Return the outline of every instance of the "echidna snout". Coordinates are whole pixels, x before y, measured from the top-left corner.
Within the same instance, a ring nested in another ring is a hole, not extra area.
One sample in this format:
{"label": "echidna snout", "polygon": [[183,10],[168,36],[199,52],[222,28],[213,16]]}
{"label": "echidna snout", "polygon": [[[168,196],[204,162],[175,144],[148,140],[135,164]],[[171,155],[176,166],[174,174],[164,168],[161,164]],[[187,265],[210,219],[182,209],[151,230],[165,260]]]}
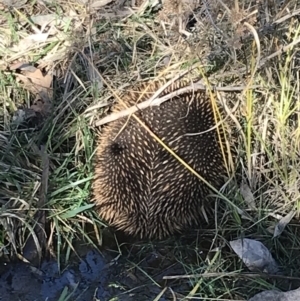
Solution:
{"label": "echidna snout", "polygon": [[[206,184],[194,175],[166,150],[133,118],[126,117],[112,122],[105,126],[102,134],[99,138],[95,161],[95,174],[93,186],[93,198],[101,218],[117,229],[141,238],[154,238],[161,239],[186,229],[198,223],[201,218],[202,213],[201,209],[210,191]],[[210,100],[202,91],[187,93],[175,97],[163,103],[159,106],[154,106],[137,112],[136,115],[166,144],[180,157],[212,185],[218,189],[222,185],[225,170],[214,118]],[[135,104],[146,85],[141,85],[137,91],[129,93],[122,98],[128,107]],[[161,85],[153,83],[140,101],[144,101],[153,95]],[[180,83],[164,91],[161,96],[182,87]],[[123,109],[122,105],[116,104],[113,111],[119,111]]]}

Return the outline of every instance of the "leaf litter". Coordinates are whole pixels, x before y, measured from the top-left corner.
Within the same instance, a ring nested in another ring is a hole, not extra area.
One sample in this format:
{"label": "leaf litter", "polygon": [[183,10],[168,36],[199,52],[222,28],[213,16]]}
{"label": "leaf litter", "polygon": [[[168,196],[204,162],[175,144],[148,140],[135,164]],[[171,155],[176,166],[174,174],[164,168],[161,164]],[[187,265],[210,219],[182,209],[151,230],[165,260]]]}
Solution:
{"label": "leaf litter", "polygon": [[14,64],[10,66],[10,70],[14,71],[19,70],[21,71],[15,74],[17,82],[19,82],[23,84],[24,89],[28,90],[35,98],[35,99],[29,108],[18,109],[14,114],[13,121],[14,119],[15,124],[21,124],[30,120],[37,119],[37,124],[41,124],[46,117],[50,114],[51,106],[52,90],[51,86],[52,84],[53,76],[49,72],[44,75],[41,70],[35,67],[28,63],[20,62]]}
{"label": "leaf litter", "polygon": [[279,267],[272,256],[270,252],[261,242],[251,239],[244,238],[246,239],[241,239],[230,241],[230,245],[236,254],[242,259],[245,264],[251,271],[255,272],[263,272],[271,274],[275,274],[279,271]]}

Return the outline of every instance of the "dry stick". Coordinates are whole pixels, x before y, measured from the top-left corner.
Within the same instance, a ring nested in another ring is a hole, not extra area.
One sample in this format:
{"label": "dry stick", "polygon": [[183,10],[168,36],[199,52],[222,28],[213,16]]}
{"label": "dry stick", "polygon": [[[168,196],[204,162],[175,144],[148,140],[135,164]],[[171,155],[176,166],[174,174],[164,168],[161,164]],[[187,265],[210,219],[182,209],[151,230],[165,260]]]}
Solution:
{"label": "dry stick", "polygon": [[[156,99],[159,95],[163,91],[170,85],[182,77],[189,72],[196,68],[196,66],[190,68],[176,76],[170,80],[166,83],[151,96],[150,99],[147,100],[149,104],[148,105],[149,107],[151,103],[156,100]],[[138,104],[135,104],[135,105],[130,108],[128,108],[125,104],[126,109],[122,110],[121,113],[124,111],[131,110],[129,109],[133,110],[133,112],[128,114],[123,115],[126,116],[128,116],[141,109],[138,106]],[[118,115],[116,119],[114,120],[121,118],[122,116],[121,117],[119,116],[120,112],[116,112],[118,113],[114,113],[104,118],[111,118],[109,117],[115,114]],[[94,125],[99,126],[99,123],[103,120],[100,120]],[[145,91],[144,89],[142,96],[144,95]],[[124,128],[126,125],[127,124],[124,124]],[[147,90],[149,86],[146,89]],[[121,130],[122,131],[123,127]]]}
{"label": "dry stick", "polygon": [[[298,9],[292,12],[293,13],[288,12],[288,14],[280,18],[273,22],[273,23],[278,24],[283,22],[288,19],[298,15],[300,14],[300,9]],[[287,2],[285,6],[278,15],[281,16],[285,10],[286,13],[285,7],[286,8],[288,4]]]}
{"label": "dry stick", "polygon": [[[187,73],[191,71],[197,67],[193,67],[193,68],[187,70],[183,72],[176,76],[165,84],[152,95],[148,101],[149,101],[149,105],[156,100],[156,99],[166,88],[177,80],[184,76]],[[136,105],[138,105],[137,103]]]}
{"label": "dry stick", "polygon": [[[207,89],[206,85],[201,84],[200,82],[197,82],[183,88],[179,89],[160,98],[156,98],[165,88],[166,84],[161,88],[149,99],[127,109],[125,109],[119,112],[113,113],[96,122],[95,125],[98,126],[105,124],[123,117],[133,114],[139,110],[144,109],[151,106],[158,106],[164,102],[176,96],[189,92],[197,90],[202,90],[206,91]],[[233,87],[227,86],[229,87],[214,87],[213,90],[218,91],[223,91],[231,92],[238,91],[242,91],[246,88],[244,86],[240,87],[237,86]],[[252,89],[258,88],[260,86],[253,86]],[[169,85],[171,82],[166,83]],[[175,80],[178,78],[176,76]],[[171,81],[174,82],[174,80]]]}
{"label": "dry stick", "polygon": [[251,82],[252,82],[257,71],[259,67],[260,62],[261,52],[260,41],[257,32],[253,26],[247,22],[244,22],[244,25],[252,32],[254,39],[256,43],[257,50],[257,54],[256,63],[252,72],[251,79],[250,77],[249,83],[247,86],[245,90],[249,90],[249,89],[248,85],[250,86]]}
{"label": "dry stick", "polygon": [[299,282],[300,278],[299,277],[287,276],[274,274],[260,273],[238,273],[234,272],[224,273],[211,272],[211,273],[196,274],[188,275],[181,275],[165,276],[164,275],[163,280],[185,279],[198,278],[203,277],[201,278],[220,277],[231,277],[260,278],[272,278],[281,279],[294,280],[298,280]]}

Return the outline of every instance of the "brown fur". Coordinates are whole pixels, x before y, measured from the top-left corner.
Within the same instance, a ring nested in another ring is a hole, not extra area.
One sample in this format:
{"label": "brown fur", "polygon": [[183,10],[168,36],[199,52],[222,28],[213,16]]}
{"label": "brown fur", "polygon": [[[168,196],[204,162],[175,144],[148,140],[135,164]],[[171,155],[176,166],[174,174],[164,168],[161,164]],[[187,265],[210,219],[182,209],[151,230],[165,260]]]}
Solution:
{"label": "brown fur", "polygon": [[[157,142],[149,134],[132,116],[129,121],[126,117],[110,123],[104,127],[102,134],[97,142],[98,146],[95,161],[95,176],[93,186],[94,201],[101,218],[117,229],[124,231],[128,234],[144,238],[163,238],[179,232],[201,222],[201,208],[209,191],[208,187],[188,170]],[[181,95],[165,102],[158,107],[154,106],[135,113],[139,118],[179,156],[218,190],[223,183],[225,170],[218,140],[216,129],[209,131],[215,124],[210,100],[203,91]],[[148,83],[143,85],[121,98],[129,107],[135,104]],[[150,98],[162,85],[157,82],[153,82],[148,91],[139,101],[143,101]],[[177,89],[185,85],[179,82],[165,90],[160,96]],[[117,112],[125,108],[120,104],[116,104],[113,110]],[[125,128],[119,133],[126,122]]]}

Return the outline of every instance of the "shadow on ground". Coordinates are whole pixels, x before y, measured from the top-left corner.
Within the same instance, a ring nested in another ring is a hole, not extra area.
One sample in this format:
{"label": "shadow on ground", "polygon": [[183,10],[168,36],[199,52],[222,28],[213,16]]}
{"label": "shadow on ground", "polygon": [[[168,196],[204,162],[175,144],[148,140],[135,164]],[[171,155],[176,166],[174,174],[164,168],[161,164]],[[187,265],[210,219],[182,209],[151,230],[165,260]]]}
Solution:
{"label": "shadow on ground", "polygon": [[[176,289],[180,294],[168,289],[156,300],[162,301],[167,300],[174,300],[175,295],[180,298],[184,296],[181,293],[188,293],[191,288],[186,281],[180,283],[176,280],[164,280],[162,276],[171,275],[181,275],[186,273],[182,264],[176,254],[182,255],[182,248],[185,248],[185,257],[194,257],[195,250],[191,247],[161,243],[155,245],[150,243],[140,244],[125,243],[121,248],[123,253],[120,253],[120,246],[107,247],[103,250],[99,251],[84,245],[76,247],[77,255],[72,255],[68,265],[62,267],[60,273],[57,261],[53,260],[44,260],[38,269],[21,261],[6,263],[2,261],[0,267],[0,300],[41,301],[73,300],[84,301],[99,300],[103,301],[116,300],[128,301],[133,300],[154,300],[163,290],[165,286],[171,287],[176,283]],[[71,295],[69,299],[59,299],[65,289],[67,296]]]}
{"label": "shadow on ground", "polygon": [[[153,243],[147,242],[134,242],[129,239],[115,239],[110,236],[104,240],[104,247],[99,251],[79,241],[73,246],[76,252],[72,252],[67,264],[62,262],[60,270],[57,260],[46,258],[38,268],[20,261],[8,262],[0,261],[0,301],[115,301],[162,301],[185,300],[189,293],[198,286],[193,297],[198,300],[216,299],[231,300],[245,300],[263,290],[260,285],[261,281],[283,291],[287,291],[300,287],[300,281],[286,278],[282,275],[298,276],[298,270],[294,263],[300,258],[298,252],[292,254],[293,260],[279,279],[260,279],[259,275],[255,277],[230,277],[230,271],[243,270],[249,272],[240,261],[236,262],[232,256],[230,260],[223,260],[216,252],[211,250],[211,243],[213,239],[213,231],[203,231],[191,232],[171,240]],[[225,258],[229,258],[230,250],[224,245],[222,252]],[[221,272],[212,277],[201,277],[207,272]],[[175,276],[168,279],[164,279],[164,276]],[[278,253],[276,259],[280,261],[281,257]],[[190,275],[190,278],[180,277]]]}

